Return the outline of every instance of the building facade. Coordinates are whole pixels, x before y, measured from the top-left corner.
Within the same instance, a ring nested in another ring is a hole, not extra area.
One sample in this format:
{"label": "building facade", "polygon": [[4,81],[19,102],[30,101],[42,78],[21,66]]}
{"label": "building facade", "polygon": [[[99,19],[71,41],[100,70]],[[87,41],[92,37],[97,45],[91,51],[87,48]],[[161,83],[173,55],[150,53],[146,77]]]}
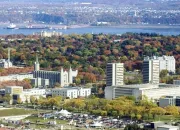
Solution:
{"label": "building facade", "polygon": [[39,78],[49,80],[49,86],[52,87],[57,83],[59,83],[62,87],[64,86],[68,86],[68,85],[73,83],[74,77],[76,77],[78,74],[78,70],[73,71],[71,67],[70,68],[68,71],[64,71],[63,67],[62,69],[61,67],[61,71],[52,71],[40,70],[40,66],[39,68],[40,65],[38,60],[38,56],[36,54],[36,62],[34,64],[33,78]]}
{"label": "building facade", "polygon": [[7,81],[11,80],[16,81],[16,80],[21,81],[25,79],[29,79],[33,78],[33,74],[30,73],[26,74],[22,73],[24,74],[14,74],[6,76],[0,76],[0,82]]}
{"label": "building facade", "polygon": [[61,36],[62,34],[62,32],[57,32],[53,31],[53,32],[42,31],[40,35],[42,36],[40,37],[48,37],[57,36]]}
{"label": "building facade", "polygon": [[67,87],[63,88],[60,88],[52,89],[52,96],[61,96],[65,98],[67,98],[67,97],[71,99],[74,98],[83,97],[87,97],[91,95],[91,88],[87,88],[73,87]]}
{"label": "building facade", "polygon": [[176,62],[174,56],[167,56],[163,55],[162,57],[158,57],[158,58],[160,62],[160,72],[163,70],[168,70],[168,72],[173,73],[177,72],[176,71],[176,67],[175,69]]}
{"label": "building facade", "polygon": [[10,101],[10,104],[17,103],[18,98],[19,100],[20,98],[21,102],[25,103],[26,101],[29,102],[30,102],[30,100],[31,96],[32,96],[37,99],[39,99],[42,95],[42,97],[46,97],[46,89],[41,89],[37,88],[31,89],[26,89],[24,90],[22,86],[7,86],[5,89],[5,95],[8,94],[10,94],[12,98]]}
{"label": "building facade", "polygon": [[123,85],[124,83],[124,64],[122,63],[108,63],[106,67],[106,86],[110,86]]}
{"label": "building facade", "polygon": [[180,95],[180,86],[176,85],[169,85],[163,84],[165,85],[151,84],[137,84],[135,85],[124,85],[118,86],[106,87],[105,90],[105,98],[108,99],[113,99],[117,98],[121,96],[133,96],[137,99],[135,100],[139,100],[143,98],[143,96],[146,96],[148,99],[153,100],[159,100],[161,97],[169,95]]}
{"label": "building facade", "polygon": [[173,84],[176,85],[180,85],[180,80],[173,80]]}
{"label": "building facade", "polygon": [[8,48],[8,59],[7,60],[5,59],[0,59],[0,68],[8,68],[13,67],[13,65],[11,61],[10,60],[10,48]]}
{"label": "building facade", "polygon": [[180,96],[166,96],[159,99],[159,106],[161,107],[174,106],[178,106],[179,108],[180,104]]}
{"label": "building facade", "polygon": [[159,61],[157,58],[153,57],[154,58],[145,57],[143,63],[143,82],[146,83],[158,84],[159,82],[159,64],[160,66]]}

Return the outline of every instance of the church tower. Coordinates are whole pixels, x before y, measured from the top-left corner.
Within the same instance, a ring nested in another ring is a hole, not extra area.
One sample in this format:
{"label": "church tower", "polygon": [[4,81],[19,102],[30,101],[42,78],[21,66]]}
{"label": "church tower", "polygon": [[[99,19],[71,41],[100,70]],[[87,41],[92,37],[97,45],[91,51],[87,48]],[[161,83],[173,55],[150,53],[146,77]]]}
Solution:
{"label": "church tower", "polygon": [[60,76],[61,74],[60,79],[61,86],[64,86],[64,71],[62,67],[61,69]]}
{"label": "church tower", "polygon": [[40,67],[38,59],[38,52],[36,52],[36,60],[34,64],[34,71],[36,71],[40,70]]}

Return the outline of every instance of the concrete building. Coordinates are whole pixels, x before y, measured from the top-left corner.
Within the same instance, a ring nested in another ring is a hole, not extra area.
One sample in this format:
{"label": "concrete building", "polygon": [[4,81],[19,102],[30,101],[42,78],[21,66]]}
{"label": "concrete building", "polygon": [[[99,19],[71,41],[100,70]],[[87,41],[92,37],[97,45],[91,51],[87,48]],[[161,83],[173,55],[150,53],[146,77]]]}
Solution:
{"label": "concrete building", "polygon": [[173,80],[173,84],[176,85],[180,85],[180,80]]}
{"label": "concrete building", "polygon": [[175,69],[176,62],[174,56],[167,56],[163,55],[162,57],[158,57],[158,59],[160,62],[160,72],[163,70],[168,70],[168,72],[173,73],[175,73],[176,67]]}
{"label": "concrete building", "polygon": [[52,95],[55,96],[63,96],[65,98],[67,97],[71,99],[74,98],[83,97],[87,97],[91,95],[91,88],[87,88],[73,87],[67,87],[63,88],[58,88],[52,89]]}
{"label": "concrete building", "polygon": [[159,106],[162,107],[173,106],[177,105],[175,104],[176,100],[175,102],[175,97],[173,96],[165,96],[167,97],[163,97],[159,99]]}
{"label": "concrete building", "polygon": [[22,86],[7,86],[5,89],[5,95],[8,94],[10,94],[12,97],[12,101],[11,99],[10,104],[18,102],[17,101],[19,97],[22,103],[23,101],[23,103],[27,101],[30,102],[30,97],[32,96],[38,99],[39,99],[40,96],[45,97],[46,97],[46,89],[41,89],[37,88],[33,89],[25,89],[24,91]]}
{"label": "concrete building", "polygon": [[61,70],[62,71],[52,71],[40,70],[40,66],[39,68],[40,65],[38,60],[38,56],[36,54],[36,61],[34,65],[33,78],[35,78],[48,79],[49,81],[49,86],[52,87],[56,84],[54,83],[59,83],[62,87],[64,86],[68,86],[68,85],[73,83],[74,77],[76,77],[78,74],[78,70],[73,71],[71,67],[70,68],[68,71],[64,71],[62,67]]}
{"label": "concrete building", "polygon": [[8,68],[13,67],[13,65],[11,61],[10,60],[10,48],[8,48],[8,59],[7,60],[5,59],[0,59],[0,68]]}
{"label": "concrete building", "polygon": [[151,58],[147,57],[145,57],[143,63],[143,82],[146,83],[158,84],[159,82],[159,60],[155,57]]}
{"label": "concrete building", "polygon": [[161,125],[163,126],[159,126],[158,125],[157,130],[179,130],[179,126],[165,125]]}
{"label": "concrete building", "polygon": [[17,94],[21,94],[23,91],[23,87],[21,86],[7,86],[5,89],[5,94],[11,94],[9,95]]}
{"label": "concrete building", "polygon": [[53,32],[42,31],[40,35],[42,36],[40,37],[48,37],[57,36],[61,36],[62,34],[62,32],[57,32],[53,31]]}
{"label": "concrete building", "polygon": [[174,106],[178,106],[179,108],[180,104],[180,96],[166,96],[159,99],[159,106],[161,107]]}
{"label": "concrete building", "polygon": [[173,95],[180,95],[180,86],[176,85],[172,85],[160,84],[162,85],[154,84],[138,84],[136,85],[126,85],[116,86],[106,87],[105,90],[105,98],[108,99],[114,99],[119,97],[120,96],[133,96],[137,99],[136,100],[142,99],[140,98],[144,95],[147,96],[148,99],[153,100],[159,100],[162,96]]}
{"label": "concrete building", "polygon": [[24,73],[22,74],[14,74],[6,76],[0,76],[0,82],[14,80],[12,81],[16,80],[21,81],[25,79],[29,79],[33,78],[33,74],[29,73],[25,74]]}
{"label": "concrete building", "polygon": [[124,83],[124,64],[122,63],[108,63],[106,67],[106,86],[110,86],[123,85]]}
{"label": "concrete building", "polygon": [[[5,89],[5,95],[8,94],[13,97],[12,98],[10,101],[10,104],[13,104],[14,102],[14,95],[19,95],[23,93],[23,87],[21,86],[7,86]],[[16,100],[17,100],[17,99],[16,98]]]}
{"label": "concrete building", "polygon": [[36,78],[32,78],[31,80],[31,84],[35,87],[43,86],[44,87],[48,87],[49,85],[49,79]]}

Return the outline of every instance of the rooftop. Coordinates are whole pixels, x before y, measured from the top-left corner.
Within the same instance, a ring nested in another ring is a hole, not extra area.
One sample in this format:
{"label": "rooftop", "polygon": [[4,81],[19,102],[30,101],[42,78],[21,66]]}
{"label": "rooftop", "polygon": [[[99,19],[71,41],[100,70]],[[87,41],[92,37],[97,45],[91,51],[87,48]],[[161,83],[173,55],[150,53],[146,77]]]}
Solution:
{"label": "rooftop", "polygon": [[178,126],[165,125],[161,125],[163,126],[158,126],[158,128],[178,128]]}

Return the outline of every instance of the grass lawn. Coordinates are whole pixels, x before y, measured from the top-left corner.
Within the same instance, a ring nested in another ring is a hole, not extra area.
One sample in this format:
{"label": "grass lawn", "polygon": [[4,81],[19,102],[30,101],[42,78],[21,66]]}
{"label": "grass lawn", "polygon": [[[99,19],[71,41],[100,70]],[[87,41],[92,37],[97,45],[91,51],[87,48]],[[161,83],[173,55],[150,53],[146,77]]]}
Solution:
{"label": "grass lawn", "polygon": [[155,119],[151,118],[150,117],[149,121],[163,121],[167,122],[171,121],[175,122],[174,121],[178,122],[176,121],[180,121],[180,116],[174,117],[171,115],[164,115],[162,116],[156,116]]}
{"label": "grass lawn", "polygon": [[30,114],[35,114],[39,112],[37,110],[33,110],[21,109],[17,108],[13,108],[11,109],[6,109],[0,110],[0,117],[9,116],[25,115]]}

